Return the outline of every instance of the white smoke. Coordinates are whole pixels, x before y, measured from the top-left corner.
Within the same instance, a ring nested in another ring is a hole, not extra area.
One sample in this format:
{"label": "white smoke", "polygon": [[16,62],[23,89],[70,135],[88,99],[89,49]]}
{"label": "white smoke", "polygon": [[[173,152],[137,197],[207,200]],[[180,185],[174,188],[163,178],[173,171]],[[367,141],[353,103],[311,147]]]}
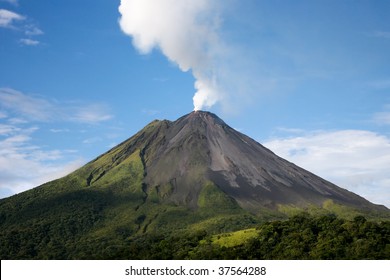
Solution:
{"label": "white smoke", "polygon": [[122,14],[119,23],[123,32],[132,37],[134,45],[141,53],[145,54],[157,48],[183,71],[191,71],[196,80],[195,84],[196,92],[193,98],[194,110],[209,108],[222,99],[223,93],[218,81],[218,59],[224,51],[218,33],[218,28],[220,23],[216,1],[202,0],[122,0],[118,11]]}

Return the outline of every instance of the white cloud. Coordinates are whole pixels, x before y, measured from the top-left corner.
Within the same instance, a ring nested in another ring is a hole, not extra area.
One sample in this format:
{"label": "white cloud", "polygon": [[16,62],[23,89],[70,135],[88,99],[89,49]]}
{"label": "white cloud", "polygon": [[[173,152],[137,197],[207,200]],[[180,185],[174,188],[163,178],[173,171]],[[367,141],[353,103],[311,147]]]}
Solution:
{"label": "white cloud", "polygon": [[40,160],[29,159],[20,154],[15,154],[13,155],[0,155],[0,176],[2,180],[0,183],[0,198],[24,191],[61,177],[66,175],[80,167],[84,164],[84,160],[76,160],[62,164],[57,163],[57,164],[48,163],[39,161]]}
{"label": "white cloud", "polygon": [[0,124],[0,136],[4,135],[6,136],[12,134],[17,131],[20,130],[20,129],[14,126],[5,124]]}
{"label": "white cloud", "polygon": [[[79,102],[62,102],[46,99],[40,96],[32,96],[13,89],[5,88],[0,88],[0,107],[1,109],[0,118],[2,122],[0,125],[0,197],[11,195],[31,188],[60,177],[64,176],[82,165],[85,161],[81,159],[75,159],[74,150],[68,150],[48,149],[32,143],[36,141],[32,135],[40,128],[36,125],[31,124],[50,122],[56,124],[66,122],[72,122],[80,124],[96,124],[111,119],[110,109],[104,104],[95,103],[87,104]],[[48,130],[53,133],[67,132],[70,129],[62,128],[53,128]],[[97,139],[91,138],[86,143],[95,143]]]}
{"label": "white cloud", "polygon": [[39,41],[26,38],[21,39],[19,40],[20,42],[21,43],[28,46],[36,46],[40,44],[40,42]]}
{"label": "white cloud", "polygon": [[263,144],[280,156],[340,186],[356,193],[375,203],[383,204],[390,208],[390,174],[389,170],[390,164],[390,138],[373,132],[360,130],[342,130],[340,131],[320,131],[308,133],[289,138],[282,138],[270,140],[263,143]]}
{"label": "white cloud", "polygon": [[38,97],[34,97],[12,89],[6,88],[0,88],[0,104],[6,109],[14,111],[23,116],[34,120],[45,121],[49,120],[55,112],[52,103],[42,98]]}
{"label": "white cloud", "polygon": [[17,21],[21,21],[25,19],[25,17],[21,15],[11,11],[3,9],[0,9],[0,27],[6,28],[10,28],[13,27],[13,22]]}
{"label": "white cloud", "polygon": [[222,91],[219,87],[217,76],[217,59],[224,51],[217,32],[220,21],[216,6],[216,1],[199,0],[195,1],[189,0],[122,0],[119,9],[121,14],[120,23],[122,30],[133,38],[133,44],[141,53],[146,54],[156,48],[160,49],[167,58],[178,65],[182,71],[191,70],[196,80],[195,87],[197,91],[194,97],[195,110],[213,106],[221,97]]}
{"label": "white cloud", "polygon": [[[34,23],[30,23],[34,21],[27,17],[11,11],[4,9],[0,9],[0,27],[4,28],[8,28],[19,32],[23,32],[28,38],[23,38],[19,40],[19,43],[30,46],[36,46],[40,44],[40,41],[34,39],[33,40],[34,36],[42,35],[45,33]],[[16,5],[17,5],[17,1],[7,1]]]}
{"label": "white cloud", "polygon": [[207,12],[210,8],[210,2],[203,0],[196,1],[184,0],[180,1],[174,0],[162,0],[157,2],[149,0],[122,0],[119,10],[122,15],[120,22],[122,30],[127,34],[133,36],[133,43],[141,53],[147,53],[156,47],[160,47],[163,53],[170,59],[176,63],[183,71],[187,71],[193,66],[204,61],[203,53],[206,41],[211,39],[212,35],[212,30],[207,30],[208,22],[200,22],[199,16]]}
{"label": "white cloud", "polygon": [[42,35],[44,34],[44,32],[36,26],[31,24],[26,26],[25,27],[25,34],[29,36],[33,36]]}
{"label": "white cloud", "polygon": [[39,128],[35,127],[24,128],[7,125],[1,125],[0,130],[0,197],[8,196],[37,186],[65,175],[69,173],[82,165],[84,161],[80,159],[73,160],[61,163],[61,160],[69,153],[65,151],[51,150],[44,150],[40,147],[31,144],[32,134]]}
{"label": "white cloud", "polygon": [[80,123],[94,124],[112,119],[114,117],[108,112],[110,111],[109,107],[103,104],[95,103],[86,104],[78,103],[74,104],[60,103],[57,101],[48,100],[41,97],[28,95],[16,90],[7,88],[0,88],[0,104],[3,108],[19,115],[23,118],[35,121],[41,121],[45,122],[50,121],[70,121]]}
{"label": "white cloud", "polygon": [[[255,50],[248,47],[246,42],[231,39],[237,35],[239,29],[225,33],[224,24],[232,18],[237,19],[246,16],[236,13],[237,7],[243,3],[239,1],[207,0],[121,0],[119,11],[121,15],[119,23],[123,32],[132,37],[133,46],[142,54],[149,53],[155,49],[161,51],[166,57],[183,71],[190,71],[195,78],[193,102],[195,110],[205,110],[217,105],[226,113],[236,113],[241,110],[243,106],[254,104],[260,97],[275,91],[280,86],[286,87],[286,82],[280,81],[282,77],[269,70],[258,58],[263,51]],[[243,23],[243,31],[247,32],[247,26]]]}
{"label": "white cloud", "polygon": [[17,125],[18,124],[25,124],[29,122],[25,119],[16,117],[12,117],[8,119],[8,122],[11,124]]}
{"label": "white cloud", "polygon": [[109,109],[106,105],[102,104],[98,104],[96,103],[94,104],[89,104],[82,107],[78,106],[74,107],[74,112],[70,118],[72,120],[77,122],[94,124],[112,119],[114,117],[109,113]]}

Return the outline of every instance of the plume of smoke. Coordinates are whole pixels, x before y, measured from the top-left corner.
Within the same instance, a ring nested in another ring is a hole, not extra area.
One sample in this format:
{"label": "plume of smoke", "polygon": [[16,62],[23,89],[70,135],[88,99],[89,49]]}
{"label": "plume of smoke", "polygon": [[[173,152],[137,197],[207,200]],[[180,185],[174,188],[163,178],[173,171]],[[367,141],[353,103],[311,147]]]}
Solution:
{"label": "plume of smoke", "polygon": [[218,59],[225,50],[218,35],[219,19],[217,5],[217,1],[201,0],[122,0],[118,11],[122,14],[119,23],[121,28],[125,34],[130,35],[133,39],[133,44],[141,53],[145,54],[157,48],[183,71],[191,71],[196,80],[195,85],[196,92],[193,98],[194,110],[209,108],[222,99],[223,94],[222,89],[218,82]]}

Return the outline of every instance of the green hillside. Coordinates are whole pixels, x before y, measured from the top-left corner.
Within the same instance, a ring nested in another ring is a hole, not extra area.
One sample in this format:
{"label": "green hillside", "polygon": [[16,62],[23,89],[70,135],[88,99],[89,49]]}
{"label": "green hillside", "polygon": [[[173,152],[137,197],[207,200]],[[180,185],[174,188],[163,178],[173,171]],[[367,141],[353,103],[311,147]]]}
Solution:
{"label": "green hillside", "polygon": [[0,258],[5,259],[81,259],[110,258],[116,256],[134,240],[158,234],[174,235],[194,231],[206,231],[212,233],[223,231],[229,231],[259,223],[259,219],[243,210],[232,200],[210,183],[203,185],[199,199],[199,208],[195,210],[164,201],[170,188],[166,185],[158,190],[154,189],[144,190],[142,181],[144,174],[143,164],[138,150],[116,165],[109,159],[118,154],[115,149],[64,178],[46,184],[26,192],[0,201]]}

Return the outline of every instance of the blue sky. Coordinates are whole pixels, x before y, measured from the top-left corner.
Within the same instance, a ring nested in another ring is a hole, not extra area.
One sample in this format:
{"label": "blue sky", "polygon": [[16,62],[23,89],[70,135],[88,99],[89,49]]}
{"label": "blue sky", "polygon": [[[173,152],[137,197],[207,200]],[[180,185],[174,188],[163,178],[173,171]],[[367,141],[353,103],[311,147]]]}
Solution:
{"label": "blue sky", "polygon": [[270,148],[279,155],[315,173],[376,203],[390,205],[390,34],[390,1],[258,1],[254,0],[174,1],[129,0],[123,1],[83,0],[52,1],[0,0],[0,197],[5,197],[30,188],[66,174],[131,136],[153,119],[174,120],[194,109],[194,105],[216,113],[230,125]]}

